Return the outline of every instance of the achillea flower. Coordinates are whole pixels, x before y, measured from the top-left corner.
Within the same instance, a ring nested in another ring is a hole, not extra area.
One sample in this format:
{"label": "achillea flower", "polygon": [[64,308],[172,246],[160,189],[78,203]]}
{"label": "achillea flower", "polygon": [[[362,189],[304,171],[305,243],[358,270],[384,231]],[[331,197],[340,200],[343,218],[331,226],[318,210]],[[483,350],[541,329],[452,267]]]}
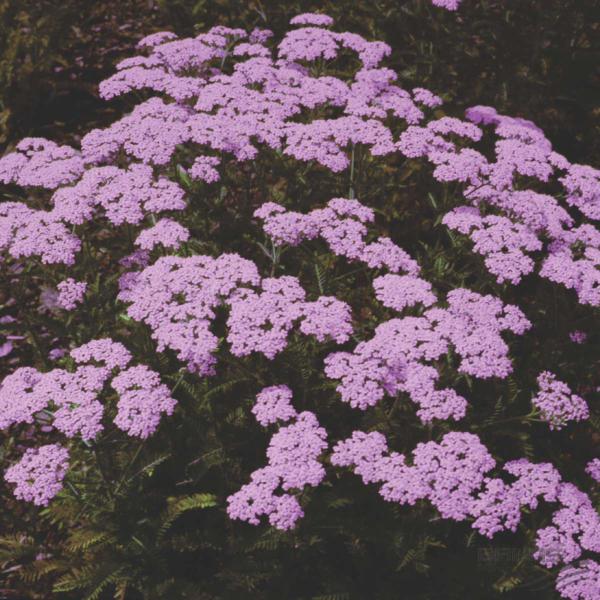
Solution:
{"label": "achillea flower", "polygon": [[593,552],[600,552],[600,518],[589,497],[570,483],[562,483],[558,488],[558,500],[560,507],[553,513],[552,525],[538,530],[536,540],[536,550],[532,556],[548,569],[560,564],[567,564],[578,559],[585,550]]}
{"label": "achillea flower", "polygon": [[189,230],[175,221],[167,218],[162,218],[151,227],[142,231],[135,240],[135,245],[142,250],[150,251],[159,244],[165,248],[176,249],[189,239]]}
{"label": "achillea flower", "polygon": [[87,287],[87,283],[75,281],[73,278],[69,278],[57,284],[58,296],[57,301],[60,307],[66,310],[72,310],[83,301]]}
{"label": "achillea flower", "polygon": [[171,415],[177,403],[171,396],[167,387],[161,383],[159,375],[144,365],[126,368],[112,380],[111,385],[119,394],[119,398],[117,406],[118,411],[114,421],[117,426],[131,436],[139,437],[145,439],[156,431],[163,414]]}
{"label": "achillea flower", "polygon": [[347,341],[352,333],[353,329],[352,324],[352,317],[350,308],[346,303],[341,301],[334,297],[326,296],[321,296],[314,302],[305,302],[302,308],[302,320],[299,327],[300,331],[306,335],[314,335],[319,342],[323,342],[329,338],[339,344]]}
{"label": "achillea flower", "polygon": [[207,183],[214,183],[220,179],[220,173],[214,168],[220,164],[220,158],[209,156],[198,156],[195,160],[190,170],[191,177],[202,180]]}
{"label": "achillea flower", "polygon": [[383,305],[400,312],[405,308],[414,306],[415,304],[420,303],[424,306],[430,306],[436,302],[437,298],[433,292],[430,283],[418,277],[410,276],[401,276],[393,274],[388,274],[374,279],[373,285],[377,299],[382,302]]}
{"label": "achillea flower", "polygon": [[278,421],[285,422],[298,415],[291,403],[292,391],[285,385],[265,387],[256,397],[256,401],[252,409],[252,411],[259,423],[265,427]]}
{"label": "achillea flower", "polygon": [[532,404],[540,410],[541,414],[541,418],[547,421],[551,429],[560,429],[564,427],[568,421],[575,421],[584,420],[589,417],[589,409],[584,399],[572,393],[568,385],[558,380],[554,374],[548,371],[544,371],[538,376],[537,380],[540,390],[532,399]]}
{"label": "achillea flower", "polygon": [[54,142],[41,138],[24,138],[17,146],[17,151],[0,158],[0,183],[15,183],[23,187],[43,187],[49,189],[55,189],[61,185],[71,183],[80,177],[84,169],[84,163],[79,152],[68,146],[59,146]]}
{"label": "achillea flower", "polygon": [[431,0],[433,5],[451,11],[456,11],[460,4],[461,0]]}
{"label": "achillea flower", "polygon": [[[325,429],[321,428],[314,414],[310,412],[302,412],[296,416],[294,423],[281,428],[272,438],[267,451],[268,465],[251,474],[251,481],[234,494],[228,497],[228,515],[233,519],[243,520],[255,525],[259,525],[261,516],[268,516],[271,524],[279,529],[286,530],[294,527],[297,521],[304,514],[296,498],[290,494],[290,490],[301,490],[306,486],[317,487],[324,477],[325,471],[318,459],[327,446]],[[280,487],[283,494],[276,494]]]}
{"label": "achillea flower", "polygon": [[600,595],[600,564],[590,559],[565,567],[559,572],[556,584],[556,588],[563,598],[570,600],[596,600]]}
{"label": "achillea flower", "polygon": [[600,219],[600,170],[589,167],[588,165],[570,165],[570,166],[565,176],[559,180],[563,185],[568,194],[566,200],[569,205],[577,207],[588,218],[596,220]]}
{"label": "achillea flower", "polygon": [[321,26],[325,27],[333,25],[334,21],[332,18],[327,15],[323,14],[311,13],[304,13],[296,16],[291,19],[290,22],[291,25],[304,25]]}
{"label": "achillea flower", "polygon": [[109,338],[99,338],[91,341],[70,351],[70,355],[78,364],[100,363],[110,370],[116,368],[123,369],[128,365],[132,358],[130,353],[120,342],[115,342]]}
{"label": "achillea flower", "polygon": [[8,468],[4,476],[5,480],[16,485],[14,492],[16,498],[32,502],[39,506],[47,506],[49,502],[62,488],[62,483],[68,466],[69,456],[67,449],[57,444],[47,444],[34,449],[27,449],[20,461]]}
{"label": "achillea flower", "polygon": [[582,344],[586,342],[588,335],[584,332],[579,330],[575,330],[569,333],[569,337],[571,341],[577,344]]}
{"label": "achillea flower", "polygon": [[20,367],[11,374],[5,377],[0,386],[0,430],[4,430],[15,424],[24,423],[32,423],[35,414],[46,407],[47,401],[42,395],[36,392],[36,387],[42,379],[42,374],[32,367]]}
{"label": "achillea flower", "polygon": [[600,483],[600,457],[592,460],[587,464],[586,468],[586,472],[596,481]]}

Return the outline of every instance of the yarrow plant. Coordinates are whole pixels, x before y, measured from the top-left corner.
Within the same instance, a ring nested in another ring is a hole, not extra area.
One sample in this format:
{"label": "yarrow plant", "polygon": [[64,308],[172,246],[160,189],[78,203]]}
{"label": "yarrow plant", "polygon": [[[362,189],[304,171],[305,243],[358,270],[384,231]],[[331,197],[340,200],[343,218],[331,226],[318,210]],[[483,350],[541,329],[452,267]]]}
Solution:
{"label": "yarrow plant", "polygon": [[[292,18],[290,31],[278,42],[268,29],[243,30],[217,26],[190,39],[159,31],[139,41],[139,54],[118,63],[116,73],[99,84],[102,99],[143,97],[128,114],[107,127],[87,132],[78,149],[31,137],[0,159],[0,180],[14,197],[0,204],[0,251],[7,278],[25,301],[5,304],[13,323],[21,324],[32,347],[28,362],[11,364],[0,386],[0,429],[16,440],[4,477],[17,498],[45,506],[76,494],[95,464],[111,502],[128,485],[135,461],[147,446],[204,444],[178,438],[196,412],[189,399],[207,409],[212,393],[194,394],[197,387],[220,381],[215,389],[231,390],[242,381],[252,406],[237,406],[273,432],[266,448],[243,458],[255,467],[227,478],[222,499],[235,528],[267,522],[280,532],[311,525],[311,501],[346,472],[358,475],[365,487],[376,483],[381,499],[444,520],[465,522],[484,539],[523,528],[537,540],[533,558],[546,568],[561,567],[555,588],[565,598],[598,599],[598,562],[600,522],[591,495],[579,488],[598,478],[598,459],[589,458],[567,473],[545,441],[565,432],[591,438],[593,385],[578,382],[560,347],[550,345],[544,324],[582,347],[588,333],[573,326],[591,322],[600,302],[600,234],[592,222],[600,216],[600,171],[563,158],[534,123],[481,105],[468,109],[464,119],[448,114],[440,96],[424,88],[403,89],[398,74],[385,66],[391,47],[350,32],[336,33],[330,16],[308,13]],[[388,200],[380,181],[400,186],[415,173],[432,205]],[[217,446],[187,463],[181,486],[200,481],[192,468],[209,456],[246,445],[244,429],[230,447],[219,439],[220,422],[207,435]],[[130,462],[112,483],[103,470],[120,448],[137,442]],[[523,445],[512,447],[500,426],[510,421],[523,427]],[[431,0],[433,5],[457,11],[459,0]],[[423,232],[409,214],[426,212]],[[246,422],[254,447],[261,428]],[[137,473],[152,473],[163,457]],[[166,521],[175,521],[171,499]],[[232,392],[223,403],[241,402]],[[541,507],[554,510],[544,521]]]}

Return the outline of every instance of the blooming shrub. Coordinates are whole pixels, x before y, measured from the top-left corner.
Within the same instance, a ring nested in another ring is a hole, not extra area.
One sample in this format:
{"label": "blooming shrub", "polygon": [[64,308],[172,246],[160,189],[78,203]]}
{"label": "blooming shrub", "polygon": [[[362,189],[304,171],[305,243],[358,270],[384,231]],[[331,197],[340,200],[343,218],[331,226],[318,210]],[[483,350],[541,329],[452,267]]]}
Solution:
{"label": "blooming shrub", "polygon": [[[560,567],[555,589],[566,598],[598,598],[598,562],[600,523],[587,473],[597,480],[597,464],[554,453],[547,442],[563,428],[585,441],[596,426],[585,398],[594,395],[594,376],[569,363],[566,339],[581,343],[600,306],[600,233],[591,222],[598,216],[600,172],[559,155],[536,124],[480,105],[470,108],[463,119],[446,114],[441,98],[425,88],[403,89],[395,72],[384,66],[390,47],[353,33],[336,33],[326,15],[302,14],[278,43],[267,30],[247,31],[218,26],[189,39],[160,31],[141,40],[138,55],[120,62],[116,73],[99,85],[104,100],[135,92],[145,98],[120,120],[85,134],[78,149],[28,138],[0,160],[0,179],[15,198],[0,204],[0,245],[4,270],[17,295],[7,310],[28,335],[34,351],[9,369],[0,386],[0,426],[15,440],[5,478],[18,498],[41,504],[79,501],[99,486],[113,502],[126,486],[133,464],[149,444],[171,447],[181,486],[201,481],[188,473],[205,455],[177,467],[177,450],[190,443],[168,427],[190,428],[201,407],[213,421],[205,439],[218,442],[207,454],[227,451],[218,430],[242,420],[232,439],[248,437],[244,414],[252,412],[263,428],[283,422],[263,449],[237,458],[251,469],[234,468],[217,494],[230,519],[260,526],[262,517],[284,533],[303,527],[324,489],[353,472],[390,504],[412,507],[427,519],[464,522],[485,539],[521,528],[536,539],[532,557],[546,568]],[[213,379],[225,391],[240,385],[253,406],[243,406],[229,393],[218,410],[240,409],[220,425],[208,400]],[[107,478],[101,456],[116,462],[120,451],[131,457],[117,477]],[[501,422],[512,421],[522,429],[514,447]],[[454,11],[459,2],[432,2]],[[559,333],[561,344],[548,344]]]}

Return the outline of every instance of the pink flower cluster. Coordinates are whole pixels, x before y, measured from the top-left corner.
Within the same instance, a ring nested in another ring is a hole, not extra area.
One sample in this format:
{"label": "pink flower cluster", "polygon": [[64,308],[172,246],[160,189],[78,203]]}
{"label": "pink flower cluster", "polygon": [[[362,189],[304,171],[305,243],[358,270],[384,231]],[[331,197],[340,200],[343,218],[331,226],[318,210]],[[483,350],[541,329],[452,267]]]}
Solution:
{"label": "pink flower cluster", "polygon": [[149,251],[160,244],[163,248],[177,249],[185,242],[189,239],[189,230],[175,221],[164,217],[151,227],[143,230],[138,236],[135,241],[135,245],[142,250]]}
{"label": "pink flower cluster", "polygon": [[[505,464],[504,470],[516,479],[508,485],[503,479],[486,475],[496,466],[496,462],[476,435],[470,433],[452,432],[445,435],[440,442],[419,443],[413,453],[411,466],[404,455],[389,451],[385,437],[378,432],[366,433],[356,430],[351,437],[336,444],[331,459],[333,465],[351,468],[366,483],[381,483],[379,493],[386,501],[412,505],[421,500],[428,500],[444,518],[460,521],[472,518],[472,527],[489,538],[502,531],[515,531],[520,521],[523,508],[537,509],[540,496],[547,502],[558,502],[559,508],[554,512],[551,526],[538,530],[534,557],[546,567],[570,563],[579,558],[584,551],[600,552],[600,517],[592,505],[588,496],[569,483],[564,483],[555,468],[548,463],[534,464],[523,458]],[[593,595],[581,596],[590,600]]]}
{"label": "pink flower cluster", "polygon": [[[450,227],[470,236],[475,243],[475,250],[486,257],[486,265],[500,282],[518,283],[523,275],[534,271],[534,260],[525,253],[543,250],[545,254],[539,273],[543,277],[575,291],[581,304],[600,305],[600,232],[590,224],[574,226],[575,221],[553,196],[532,189],[550,183],[555,172],[565,174],[556,181],[562,184],[566,193],[566,204],[577,208],[588,218],[597,218],[599,171],[587,166],[570,164],[564,157],[556,153],[542,131],[529,121],[500,115],[492,108],[479,106],[469,109],[466,116],[470,121],[483,125],[494,125],[497,137],[495,162],[482,161],[477,173],[465,191],[465,197],[472,206],[456,209],[445,218],[445,223]],[[427,143],[420,155],[426,155],[435,164],[439,164],[439,144]],[[481,214],[484,210],[499,214]],[[527,183],[537,180],[537,186]],[[544,249],[544,238],[548,240]]]}
{"label": "pink flower cluster", "polygon": [[255,264],[235,254],[224,254],[215,259],[207,256],[195,256],[187,258],[163,257],[139,273],[127,273],[119,297],[130,304],[128,311],[129,316],[150,326],[159,351],[169,348],[177,352],[179,359],[187,363],[190,370],[206,375],[214,373],[215,359],[213,355],[218,346],[218,339],[210,329],[217,308],[222,305],[229,307],[227,339],[235,356],[245,356],[253,352],[259,352],[272,359],[287,346],[287,336],[298,321],[301,333],[314,336],[320,341],[331,339],[339,343],[346,341],[352,332],[351,311],[349,306],[336,298],[323,296],[312,302],[306,301],[306,294],[295,277],[288,276],[261,279]]}
{"label": "pink flower cluster", "polygon": [[50,189],[54,189],[61,185],[70,183],[78,179],[84,171],[84,162],[80,154],[70,146],[59,146],[53,142],[42,138],[26,138],[17,144],[16,151],[0,159],[0,183],[8,184],[13,183],[23,187],[40,187]]}
{"label": "pink flower cluster", "polygon": [[556,379],[555,375],[548,371],[544,371],[538,376],[537,380],[540,391],[532,398],[532,404],[541,412],[541,418],[548,422],[550,429],[561,429],[569,421],[579,421],[589,418],[589,409],[584,399],[572,393],[568,385]]}
{"label": "pink flower cluster", "polygon": [[[256,30],[251,33],[219,27],[193,38],[177,39],[171,34],[154,34],[140,44],[151,53],[122,61],[116,74],[100,84],[102,97],[111,98],[133,90],[148,89],[172,97],[177,102],[168,104],[159,98],[153,98],[137,106],[132,113],[105,130],[93,130],[82,141],[83,156],[90,162],[109,161],[120,149],[146,163],[167,164],[179,144],[194,142],[219,153],[230,152],[239,160],[253,159],[258,151],[257,143],[265,144],[299,160],[314,160],[334,171],[344,170],[349,164],[347,152],[351,144],[366,144],[376,156],[395,150],[391,133],[381,121],[390,113],[414,125],[425,116],[418,105],[433,107],[442,103],[437,96],[421,88],[409,92],[395,85],[396,74],[377,65],[391,52],[389,46],[380,42],[369,42],[355,34],[334,32],[323,28],[333,23],[326,15],[306,14],[293,21],[299,28],[289,32],[277,47],[277,57],[265,46],[271,32]],[[332,59],[345,52],[354,53],[363,65],[354,82],[348,83],[331,76],[314,76],[302,64],[324,57]],[[191,176],[211,183],[220,178],[216,168],[220,158],[206,155],[197,157],[190,171]],[[302,112],[328,105],[341,107],[343,114],[336,118],[299,122],[292,119]],[[231,61],[233,68],[227,75],[223,69],[225,61]]]}
{"label": "pink flower cluster", "polygon": [[571,341],[577,344],[582,344],[586,342],[587,338],[587,334],[584,332],[580,330],[575,330],[569,333],[569,337]]}
{"label": "pink flower cluster", "polygon": [[414,275],[420,271],[417,262],[388,238],[379,238],[374,242],[366,243],[365,239],[368,232],[366,224],[374,221],[374,211],[354,199],[334,198],[328,202],[325,208],[315,209],[306,215],[293,211],[288,211],[282,206],[269,201],[255,211],[254,216],[263,221],[263,230],[278,244],[298,245],[303,241],[320,237],[326,242],[333,253],[353,261],[360,261],[372,268],[386,268],[394,273],[403,272]]}
{"label": "pink flower cluster", "polygon": [[[115,424],[130,435],[145,438],[154,433],[163,414],[171,415],[176,403],[166,386],[160,383],[159,375],[143,365],[126,368],[132,357],[124,346],[107,338],[95,340],[73,349],[71,355],[78,365],[73,372],[62,369],[56,369],[43,373],[29,367],[21,367],[5,378],[0,385],[0,430],[24,423],[39,424],[38,416],[43,411],[53,427],[69,438],[80,437],[84,440],[93,440],[103,429],[104,406],[99,399],[108,381],[119,394]],[[18,498],[29,493],[20,478],[24,473],[29,473],[28,481],[32,479],[31,494],[35,493],[36,504],[45,503],[59,491],[62,478],[63,455],[67,450],[54,451],[52,446],[43,446],[38,456],[35,450],[6,472],[5,479],[20,485],[15,492]],[[39,482],[34,477],[45,455],[52,473],[41,470]],[[56,480],[53,484],[47,479],[56,473]],[[47,487],[42,497],[39,490]],[[45,417],[43,421],[47,427],[48,421]],[[120,371],[113,377],[113,370]]]}
{"label": "pink flower cluster", "polygon": [[57,285],[58,295],[57,302],[60,307],[66,310],[72,310],[83,301],[87,287],[87,283],[83,282],[77,282],[72,278],[68,278]]}
{"label": "pink flower cluster", "polygon": [[366,483],[382,483],[379,494],[387,501],[413,505],[420,500],[428,499],[443,517],[460,521],[473,518],[472,527],[490,538],[499,531],[515,530],[520,520],[521,507],[537,508],[539,495],[548,501],[555,501],[560,477],[550,464],[533,464],[524,459],[507,463],[503,469],[517,479],[508,485],[502,479],[485,476],[497,464],[478,437],[471,433],[453,432],[446,434],[440,442],[419,443],[413,452],[412,467],[408,464],[404,455],[388,451],[387,441],[382,434],[356,431],[351,437],[336,444],[331,460],[334,465],[351,468]]}
{"label": "pink flower cluster", "polygon": [[437,296],[433,293],[432,288],[430,283],[418,277],[407,275],[401,276],[394,274],[387,274],[374,279],[373,286],[377,299],[385,306],[400,312],[406,308],[411,307],[419,303],[426,307],[434,304],[437,300]]}
{"label": "pink flower cluster", "polygon": [[31,502],[39,506],[47,506],[49,502],[62,488],[62,484],[68,467],[69,455],[68,450],[57,444],[47,444],[34,449],[26,450],[21,460],[6,470],[5,480],[16,485],[14,492],[16,498]]}
{"label": "pink flower cluster", "polygon": [[434,6],[444,8],[450,11],[456,11],[458,8],[462,0],[431,0]]}
{"label": "pink flower cluster", "polygon": [[159,375],[144,365],[139,365],[122,370],[112,381],[111,386],[119,393],[119,400],[117,406],[117,414],[113,422],[121,429],[131,436],[139,437],[143,439],[147,438],[155,432],[163,414],[172,415],[177,402],[170,395],[168,388],[161,383]]}
{"label": "pink flower cluster", "polygon": [[508,347],[501,337],[502,331],[510,331],[518,335],[524,333],[531,325],[518,308],[512,305],[505,305],[493,296],[482,296],[464,289],[457,289],[447,294],[448,308],[430,308],[420,317],[406,317],[385,322],[378,326],[372,339],[358,344],[353,352],[337,352],[329,355],[325,362],[325,372],[328,377],[342,380],[337,389],[343,401],[363,410],[374,405],[386,395],[395,395],[399,392],[406,392],[419,408],[417,414],[424,423],[435,419],[461,419],[466,413],[466,400],[450,389],[436,390],[435,384],[439,376],[436,367],[426,364],[448,353],[450,343],[461,358],[458,370],[480,378],[505,377],[513,370],[508,355]]}
{"label": "pink flower cluster", "polygon": [[600,518],[589,497],[570,483],[561,483],[557,488],[557,500],[560,506],[552,515],[552,525],[538,530],[536,540],[536,549],[534,556],[540,563],[549,568],[563,563],[567,564],[579,558],[585,550],[600,553]]}
{"label": "pink flower cluster", "polygon": [[505,217],[493,215],[487,216],[481,216],[476,208],[468,207],[461,207],[450,212],[444,217],[443,222],[446,226],[469,236],[474,243],[474,250],[485,257],[485,263],[489,271],[496,276],[498,282],[502,283],[506,281],[516,284],[520,282],[522,276],[532,272],[534,268],[534,261],[525,252],[541,250],[543,244],[534,233],[524,225],[516,223]]}
{"label": "pink flower cluster", "polygon": [[[72,265],[81,245],[80,240],[70,231],[69,226],[83,224],[97,217],[98,209],[102,209],[108,220],[114,225],[141,223],[146,215],[168,211],[180,211],[186,207],[183,197],[183,190],[175,183],[163,177],[154,179],[152,168],[144,165],[132,165],[127,169],[110,166],[94,168],[84,171],[76,185],[61,187],[54,192],[51,200],[53,207],[50,211],[34,210],[19,202],[5,202],[0,209],[0,251],[7,251],[12,258],[40,256],[42,261],[48,264],[61,263]],[[46,187],[55,188],[55,180],[50,180]],[[6,155],[0,162],[8,160],[12,155]]]}
{"label": "pink flower cluster", "polygon": [[586,468],[586,472],[596,481],[600,483],[600,457],[592,460],[587,464]]}
{"label": "pink flower cluster", "polygon": [[256,397],[256,401],[252,409],[253,413],[260,424],[265,427],[278,421],[286,422],[298,415],[291,403],[292,397],[292,391],[285,385],[265,387]]}
{"label": "pink flower cluster", "polygon": [[[291,529],[304,514],[299,502],[290,490],[303,490],[306,486],[317,487],[324,477],[325,471],[318,458],[327,447],[327,435],[314,414],[307,411],[292,415],[293,408],[288,404],[291,393],[288,388],[278,387],[264,389],[256,400],[263,406],[256,412],[258,418],[264,417],[265,422],[272,422],[273,406],[265,411],[265,404],[277,405],[279,414],[276,418],[283,420],[295,419],[292,424],[282,427],[272,437],[267,451],[268,465],[252,473],[250,482],[228,498],[228,506],[227,511],[230,518],[246,521],[254,525],[259,525],[261,516],[268,516],[270,524],[281,530]],[[276,493],[280,488],[284,492],[280,494]]]}
{"label": "pink flower cluster", "polygon": [[600,564],[590,559],[586,559],[577,564],[563,568],[559,573],[556,584],[556,588],[563,598],[570,600],[593,600],[600,597]]}

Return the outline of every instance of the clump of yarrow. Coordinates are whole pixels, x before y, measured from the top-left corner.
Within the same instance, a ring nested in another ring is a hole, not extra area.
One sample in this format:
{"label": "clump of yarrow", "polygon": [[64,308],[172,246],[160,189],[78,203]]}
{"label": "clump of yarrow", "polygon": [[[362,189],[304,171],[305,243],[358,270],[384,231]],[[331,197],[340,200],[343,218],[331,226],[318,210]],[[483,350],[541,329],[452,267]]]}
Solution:
{"label": "clump of yarrow", "polygon": [[[146,328],[157,352],[168,352],[197,378],[217,374],[223,351],[238,360],[254,355],[271,362],[300,340],[327,349],[320,366],[337,399],[358,411],[367,411],[391,398],[405,398],[415,409],[418,426],[444,422],[458,430],[417,445],[409,455],[395,452],[382,432],[357,430],[345,439],[331,441],[316,412],[296,408],[293,386],[274,380],[257,392],[251,411],[259,425],[272,431],[264,462],[226,502],[229,517],[255,526],[266,520],[277,529],[291,530],[305,514],[301,492],[321,485],[330,469],[350,470],[367,485],[376,485],[382,500],[406,506],[425,501],[445,519],[466,522],[485,538],[516,530],[525,514],[545,504],[553,508],[551,524],[536,531],[536,559],[546,567],[562,566],[556,588],[566,598],[597,599],[598,564],[587,556],[600,551],[598,516],[588,495],[563,478],[554,464],[521,458],[499,463],[478,435],[462,429],[474,401],[448,383],[443,364],[459,378],[507,380],[515,370],[512,341],[535,332],[524,308],[464,287],[441,291],[425,278],[413,248],[406,248],[377,224],[376,212],[359,198],[332,195],[306,212],[264,198],[248,219],[248,227],[259,228],[275,247],[291,253],[320,244],[332,258],[369,272],[372,302],[384,316],[368,334],[360,330],[360,311],[328,291],[312,294],[296,274],[263,273],[258,263],[240,252],[200,253],[193,247],[194,229],[186,219],[192,209],[184,184],[169,177],[173,170],[192,183],[217,186],[227,165],[243,165],[269,149],[294,162],[340,174],[353,168],[353,152],[358,146],[374,160],[398,157],[427,164],[436,182],[456,185],[461,201],[442,217],[442,225],[472,248],[483,268],[500,284],[517,287],[526,276],[571,290],[573,302],[589,307],[600,307],[600,233],[590,221],[600,218],[600,171],[560,156],[534,122],[499,114],[493,107],[472,106],[463,119],[437,115],[443,100],[430,90],[401,88],[397,74],[383,65],[391,47],[349,32],[337,33],[327,15],[306,14],[293,18],[291,30],[276,44],[269,30],[244,31],[220,26],[185,40],[167,32],[154,33],[139,42],[139,54],[118,64],[116,73],[100,84],[100,95],[107,100],[138,91],[150,97],[107,128],[90,130],[77,149],[30,137],[0,160],[0,183],[46,192],[46,206],[13,200],[0,204],[0,252],[7,265],[40,264],[63,274],[55,286],[54,310],[72,319],[94,299],[93,273],[84,281],[63,275],[83,262],[89,245],[104,243],[86,234],[99,224],[128,245],[126,254],[106,257],[116,275],[122,317]],[[115,339],[98,337],[69,347],[67,359],[53,369],[20,365],[0,383],[0,429],[9,433],[24,425],[49,428],[61,442],[30,447],[4,474],[16,497],[44,507],[60,492],[69,473],[69,447],[91,442],[111,427],[135,438],[148,439],[177,408],[175,395],[161,375]],[[543,371],[530,404],[553,433],[589,418],[589,405],[553,372]],[[359,68],[348,78],[316,74],[310,66],[350,54]],[[195,156],[171,171],[182,147],[195,149]],[[435,6],[457,11],[459,0],[432,0]],[[587,333],[577,330],[569,335],[573,343],[584,344]],[[586,467],[593,481],[600,478],[597,460]],[[224,334],[215,333],[215,324],[224,313]],[[574,570],[582,575],[576,586],[566,575]],[[480,140],[488,140],[491,153],[482,154]],[[563,550],[549,558],[549,549],[558,545]],[[560,200],[549,192],[559,188]]]}

